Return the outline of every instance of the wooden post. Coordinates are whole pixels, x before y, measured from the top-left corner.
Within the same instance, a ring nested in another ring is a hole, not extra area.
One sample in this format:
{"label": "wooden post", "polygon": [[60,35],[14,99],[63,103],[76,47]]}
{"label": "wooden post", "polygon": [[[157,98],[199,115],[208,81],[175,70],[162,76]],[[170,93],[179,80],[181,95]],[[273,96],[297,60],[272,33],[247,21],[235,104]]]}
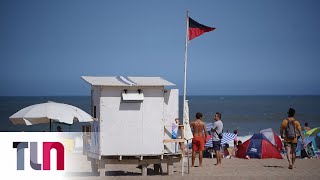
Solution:
{"label": "wooden post", "polygon": [[[185,165],[184,157],[186,152],[185,151],[185,147],[187,146],[185,146],[184,142],[185,134],[184,129],[184,125],[182,126],[181,135],[181,139],[183,140],[182,145],[184,148],[182,153],[181,168],[182,177],[184,174],[184,163]],[[187,152],[188,154],[188,149]],[[187,145],[188,146],[188,143]],[[187,147],[188,148],[190,147]]]}
{"label": "wooden post", "polygon": [[141,164],[142,169],[141,167],[142,172],[142,176],[147,176],[147,165],[145,164]]}
{"label": "wooden post", "polygon": [[87,155],[89,145],[89,141],[91,136],[90,134],[91,130],[91,126],[82,126],[82,130],[83,136],[82,134],[83,140],[83,155]]}
{"label": "wooden post", "polygon": [[169,175],[173,175],[173,163],[172,158],[170,155],[168,158],[167,169],[168,176]]}
{"label": "wooden post", "polygon": [[100,176],[105,176],[106,169],[105,168],[105,164],[103,160],[99,160],[99,165],[98,163],[99,167],[100,172],[99,170],[100,173]]}
{"label": "wooden post", "polygon": [[87,141],[88,143],[87,137],[85,132],[83,132],[83,155],[86,155],[87,153]]}
{"label": "wooden post", "polygon": [[92,174],[96,176],[97,174],[98,176],[98,166],[95,159],[91,159],[91,164]]}

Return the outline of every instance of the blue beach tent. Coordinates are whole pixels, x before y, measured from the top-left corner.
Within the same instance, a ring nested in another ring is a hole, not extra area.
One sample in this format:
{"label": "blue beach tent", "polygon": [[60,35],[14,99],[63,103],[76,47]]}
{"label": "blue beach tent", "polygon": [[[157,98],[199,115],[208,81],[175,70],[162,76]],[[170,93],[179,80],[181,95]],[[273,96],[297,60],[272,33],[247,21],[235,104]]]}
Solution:
{"label": "blue beach tent", "polygon": [[263,134],[259,133],[255,133],[251,138],[238,147],[238,150],[236,156],[239,158],[244,158],[247,156],[249,156],[251,158],[260,158],[258,159],[273,158],[282,159],[282,157],[279,151]]}

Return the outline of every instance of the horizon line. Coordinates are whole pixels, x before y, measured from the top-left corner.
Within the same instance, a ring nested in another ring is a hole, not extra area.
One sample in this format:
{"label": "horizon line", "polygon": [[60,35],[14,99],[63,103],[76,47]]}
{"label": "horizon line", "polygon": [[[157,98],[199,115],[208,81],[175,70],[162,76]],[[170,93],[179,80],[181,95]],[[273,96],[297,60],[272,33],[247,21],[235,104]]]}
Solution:
{"label": "horizon line", "polygon": [[[191,94],[186,96],[320,96],[320,94],[256,94],[252,95],[246,94],[231,94],[217,95],[213,94],[203,95]],[[89,97],[92,95],[0,95],[0,97]],[[179,97],[182,96],[184,95],[179,95]]]}

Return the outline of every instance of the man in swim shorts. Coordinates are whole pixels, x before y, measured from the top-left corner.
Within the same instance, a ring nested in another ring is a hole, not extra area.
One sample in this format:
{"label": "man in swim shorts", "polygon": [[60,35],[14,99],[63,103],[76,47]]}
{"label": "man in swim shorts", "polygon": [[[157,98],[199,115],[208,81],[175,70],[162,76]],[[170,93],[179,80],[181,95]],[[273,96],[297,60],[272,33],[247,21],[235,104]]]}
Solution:
{"label": "man in swim shorts", "polygon": [[202,120],[203,115],[199,112],[197,112],[196,115],[196,120],[190,123],[190,125],[193,131],[193,136],[194,138],[192,140],[192,167],[194,167],[194,166],[196,155],[197,152],[199,155],[199,167],[202,167],[202,162],[204,146],[206,142],[207,136],[206,126],[204,122]]}

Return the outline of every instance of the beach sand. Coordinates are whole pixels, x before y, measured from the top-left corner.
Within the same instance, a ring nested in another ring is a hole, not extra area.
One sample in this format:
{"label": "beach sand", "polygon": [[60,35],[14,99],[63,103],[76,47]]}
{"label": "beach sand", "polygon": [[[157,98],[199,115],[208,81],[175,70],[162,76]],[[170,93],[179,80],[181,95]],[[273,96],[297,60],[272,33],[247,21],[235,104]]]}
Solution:
{"label": "beach sand", "polygon": [[[91,173],[90,162],[86,160],[86,157],[80,154],[73,154],[66,160],[77,164],[73,166],[66,166],[66,179],[84,179],[88,180],[113,179],[169,179],[182,180],[194,179],[198,180],[203,179],[222,179],[226,180],[231,179],[282,179],[320,179],[320,159],[296,159],[296,167],[292,170],[288,169],[288,163],[286,159],[248,159],[250,160],[236,158],[230,159],[223,159],[222,166],[219,167],[215,166],[216,159],[204,158],[203,163],[203,167],[198,167],[190,168],[190,174],[185,173],[183,177],[181,174],[181,163],[174,163],[174,173],[171,177],[167,175],[167,168],[166,164],[162,164],[163,171],[164,175],[153,175],[153,165],[148,165],[148,176],[144,177],[141,176],[141,170],[135,167],[137,165],[106,165],[106,177],[94,176]],[[187,163],[185,163],[185,172],[187,172]],[[198,159],[194,165],[198,166]]]}

